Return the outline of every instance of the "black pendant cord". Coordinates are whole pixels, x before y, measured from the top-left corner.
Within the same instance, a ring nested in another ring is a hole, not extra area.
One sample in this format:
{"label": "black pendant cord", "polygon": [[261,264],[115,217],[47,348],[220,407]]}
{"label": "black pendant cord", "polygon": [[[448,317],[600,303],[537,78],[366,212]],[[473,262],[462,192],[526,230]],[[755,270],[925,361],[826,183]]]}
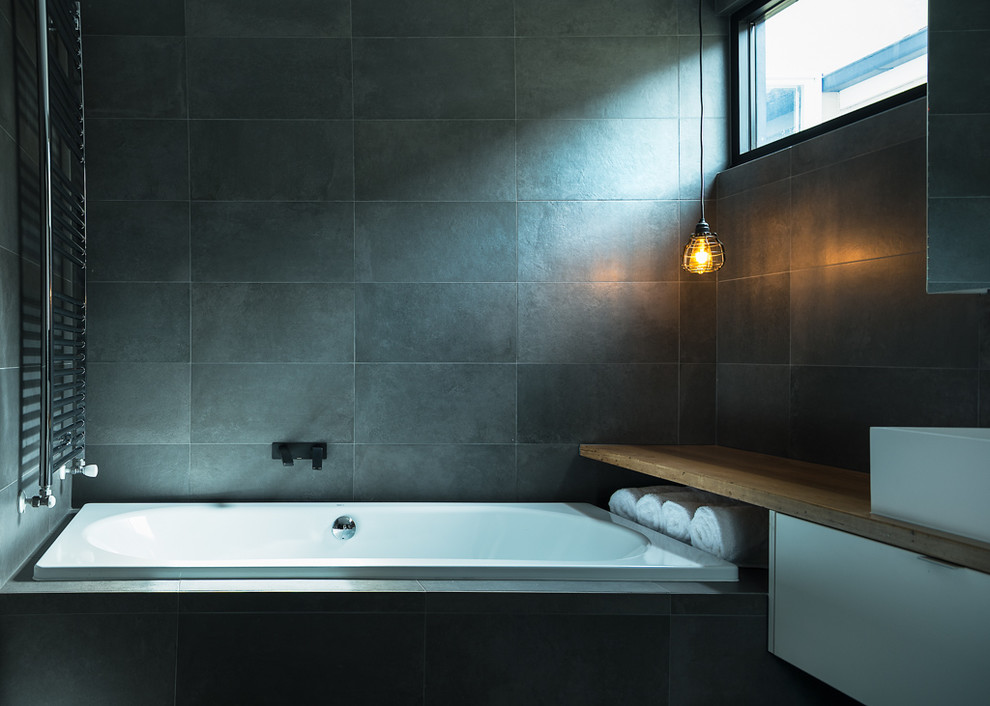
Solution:
{"label": "black pendant cord", "polygon": [[704,143],[703,139],[704,121],[703,70],[703,25],[702,18],[703,4],[704,0],[699,0],[698,9],[699,43],[699,91],[700,113],[699,139],[700,149],[700,165],[701,187],[700,196],[701,222],[705,222],[705,183],[704,160]]}

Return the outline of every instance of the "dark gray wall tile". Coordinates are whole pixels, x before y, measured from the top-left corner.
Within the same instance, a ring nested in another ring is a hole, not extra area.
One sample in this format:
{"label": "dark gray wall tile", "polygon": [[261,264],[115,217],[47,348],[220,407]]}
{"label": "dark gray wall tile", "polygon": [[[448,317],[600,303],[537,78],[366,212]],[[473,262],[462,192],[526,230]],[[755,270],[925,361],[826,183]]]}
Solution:
{"label": "dark gray wall tile", "polygon": [[85,44],[85,108],[88,117],[117,117],[182,118],[186,116],[186,72],[185,41],[180,37],[128,36],[97,36],[87,37]]}
{"label": "dark gray wall tile", "polygon": [[990,113],[990,101],[986,96],[990,89],[990,81],[984,72],[974,69],[986,63],[986,48],[990,40],[990,30],[976,31],[930,31],[928,35],[929,79],[928,100],[929,110],[934,114],[973,113]]}
{"label": "dark gray wall tile", "polygon": [[[351,500],[355,448],[350,444],[329,444],[322,470],[313,470],[311,461],[297,460],[292,467],[283,467],[282,462],[271,458],[271,443],[263,444],[193,444],[190,448],[190,458],[188,500],[206,501],[305,501]],[[303,441],[322,441],[308,438]]]}
{"label": "dark gray wall tile", "polygon": [[523,200],[672,199],[678,195],[678,121],[673,119],[615,119],[609,120],[543,120],[518,122],[517,149],[517,175],[518,197]]}
{"label": "dark gray wall tile", "polygon": [[990,30],[990,8],[980,0],[934,0],[929,9],[929,26],[932,31],[953,30]]}
{"label": "dark gray wall tile", "polygon": [[[700,118],[702,113],[701,96],[700,90],[704,87],[704,116],[709,117],[724,117],[729,115],[729,86],[725,79],[729,74],[729,47],[722,37],[706,37],[703,42],[703,56],[700,66],[698,58],[699,45],[697,36],[685,37],[678,37],[679,59],[679,117]],[[704,69],[703,81],[699,83],[699,72]]]}
{"label": "dark gray wall tile", "polygon": [[514,366],[501,364],[362,364],[357,366],[355,417],[355,441],[366,443],[505,443],[514,441],[516,399]]}
{"label": "dark gray wall tile", "polygon": [[933,197],[990,197],[990,162],[983,157],[990,152],[990,114],[958,115],[929,114],[928,165],[929,194]]}
{"label": "dark gray wall tile", "polygon": [[88,359],[93,362],[188,362],[190,353],[189,285],[176,283],[89,283],[87,294],[87,333]]}
{"label": "dark gray wall tile", "polygon": [[192,280],[202,282],[350,282],[353,278],[353,207],[347,203],[291,202],[287,203],[217,202],[194,202],[191,206]]}
{"label": "dark gray wall tile", "polygon": [[677,6],[671,2],[658,3],[647,0],[635,0],[623,3],[621,11],[617,10],[612,3],[592,0],[520,0],[516,4],[516,33],[520,36],[644,36],[677,34]]}
{"label": "dark gray wall tile", "polygon": [[355,203],[355,272],[357,281],[374,282],[399,282],[514,281],[516,269],[516,206],[510,203],[364,203]]}
{"label": "dark gray wall tile", "polygon": [[352,117],[351,92],[351,47],[348,39],[300,38],[212,38],[188,39],[189,89],[190,116],[194,118],[327,119]]}
{"label": "dark gray wall tile", "polygon": [[353,197],[353,150],[351,125],[344,121],[265,121],[251,120],[229,121],[208,121],[194,120],[189,123],[191,154],[192,199],[200,200],[251,200],[296,201],[347,200]]}
{"label": "dark gray wall tile", "polygon": [[352,285],[339,284],[293,284],[224,283],[220,284],[194,284],[192,290],[192,361],[197,362],[345,362],[353,360],[354,309]]}
{"label": "dark gray wall tile", "polygon": [[21,328],[20,294],[22,285],[20,275],[20,258],[8,251],[0,249],[0,368],[14,367],[20,364],[21,344],[20,332]]}
{"label": "dark gray wall tile", "polygon": [[717,392],[717,368],[715,364],[681,364],[679,368],[679,417],[678,444],[716,444],[717,414],[716,396]]}
{"label": "dark gray wall tile", "polygon": [[[764,616],[687,616],[673,615],[670,620],[670,703],[702,706],[716,703],[775,704],[804,704],[819,706],[852,706],[857,702],[772,655],[766,650],[767,622]],[[712,673],[719,675],[717,679],[709,678]]]}
{"label": "dark gray wall tile", "polygon": [[522,202],[518,203],[519,281],[677,281],[681,246],[677,201],[592,201],[582,202],[559,201],[555,202]]}
{"label": "dark gray wall tile", "polygon": [[107,35],[182,35],[184,31],[184,0],[162,0],[145,7],[130,0],[83,0],[81,7],[82,27],[84,34]]}
{"label": "dark gray wall tile", "polygon": [[990,427],[990,371],[980,371],[979,375],[980,377],[979,398],[980,402],[979,419],[978,425],[982,427]]}
{"label": "dark gray wall tile", "polygon": [[573,444],[517,444],[517,465],[516,492],[518,502],[590,502],[605,508],[611,494],[618,488],[642,485],[643,475],[635,472],[581,457],[578,452],[578,447]]}
{"label": "dark gray wall tile", "polygon": [[794,366],[791,383],[791,413],[792,419],[791,456],[812,462],[864,471],[869,471],[869,428],[873,426],[968,427],[978,425],[978,371],[911,368],[879,368],[812,366]]}
{"label": "dark gray wall tile", "polygon": [[120,362],[116,363],[91,363],[87,367],[87,442],[95,444],[119,444],[134,443],[175,444],[188,443],[190,431],[190,388],[188,363],[142,363]]}
{"label": "dark gray wall tile", "polygon": [[723,363],[788,363],[790,358],[789,305],[789,289],[790,273],[785,273],[718,282],[718,362]]}
{"label": "dark gray wall tile", "polygon": [[240,37],[345,37],[350,35],[350,13],[348,0],[283,0],[274,6],[269,0],[187,0],[187,25],[189,36]]}
{"label": "dark gray wall tile", "polygon": [[548,364],[518,365],[519,391],[518,436],[521,443],[675,443],[677,434],[677,366],[673,364],[552,365]]}
{"label": "dark gray wall tile", "polygon": [[524,362],[584,363],[624,362],[651,363],[678,361],[678,283],[534,283],[519,285],[519,361]]}
{"label": "dark gray wall tile", "polygon": [[517,114],[519,118],[644,118],[677,117],[679,111],[677,39],[673,37],[581,37],[519,39],[516,44],[516,86]]}
{"label": "dark gray wall tile", "polygon": [[727,247],[725,265],[718,273],[719,280],[782,272],[789,270],[793,221],[790,208],[791,186],[790,180],[782,180],[719,198],[719,215],[729,230],[725,234],[726,240],[732,244]]}
{"label": "dark gray wall tile", "polygon": [[445,0],[353,0],[352,7],[354,36],[394,37],[487,36],[511,36],[513,32],[513,2],[509,0],[464,0],[453,7]]}
{"label": "dark gray wall tile", "polygon": [[185,444],[133,444],[119,445],[87,444],[86,461],[99,465],[99,475],[95,478],[74,478],[72,501],[74,507],[79,507],[88,502],[182,502],[189,496],[189,446]]}
{"label": "dark gray wall tile", "polygon": [[333,443],[353,441],[354,369],[351,364],[193,364],[192,369],[192,442],[249,444],[290,440],[311,440]]}
{"label": "dark gray wall tile", "polygon": [[42,702],[52,706],[124,706],[138,702],[151,706],[172,706],[175,698],[175,667],[176,621],[174,615],[160,614],[64,614],[46,616],[43,621],[32,615],[6,615],[0,618],[0,630],[5,638],[0,643],[0,701],[13,706],[38,703],[36,665],[49,659],[56,646],[71,650],[76,657],[59,668],[59,678],[45,687]]}
{"label": "dark gray wall tile", "polygon": [[[11,138],[16,134],[17,116],[15,97],[16,76],[13,70],[6,68],[0,73],[0,130],[6,131]],[[9,15],[0,15],[0,65],[13,68],[15,52],[14,32]]]}
{"label": "dark gray wall tile", "polygon": [[717,394],[718,406],[717,441],[720,445],[780,456],[787,456],[789,451],[790,419],[790,365],[735,365],[719,363],[717,373]]}
{"label": "dark gray wall tile", "polygon": [[0,172],[5,176],[0,183],[0,246],[12,252],[18,252],[19,215],[18,192],[18,186],[17,179],[13,176],[18,174],[19,168],[18,160],[19,154],[16,142],[5,132],[0,129]]}
{"label": "dark gray wall tile", "polygon": [[[990,198],[933,198],[928,200],[928,230],[930,246],[928,253],[928,269],[929,291],[934,291],[932,284],[983,283],[990,281],[990,239],[977,232],[973,237],[959,237],[975,224],[987,222],[990,218]],[[976,288],[955,286],[951,289],[965,289]]]}
{"label": "dark gray wall tile", "polygon": [[[51,521],[57,514],[53,515],[42,510],[35,510],[18,513],[19,499],[23,491],[15,481],[0,490],[0,531],[5,539],[0,548],[0,577],[7,581],[35,551],[51,532]],[[8,671],[11,662],[6,658],[0,668],[0,674],[4,675],[5,682],[0,685],[0,691],[9,685]],[[0,654],[4,654],[10,632],[3,632],[0,647]],[[30,484],[26,484],[24,490],[37,491],[37,484],[32,488]],[[69,503],[65,501],[64,506],[68,507]],[[0,694],[7,695],[3,690]],[[37,462],[34,466],[36,472]]]}
{"label": "dark gray wall tile", "polygon": [[926,99],[921,98],[872,116],[798,144],[786,151],[791,155],[792,174],[797,175],[871,153],[880,151],[905,142],[922,139],[926,136],[926,124],[927,106]]}
{"label": "dark gray wall tile", "polygon": [[86,124],[87,156],[87,192],[90,198],[98,200],[180,200],[189,198],[189,170],[187,126],[183,120],[128,120],[88,119]]}
{"label": "dark gray wall tile", "polygon": [[493,445],[489,444],[408,444],[402,445],[360,444],[355,447],[354,499],[361,501],[427,501],[432,502],[515,501],[515,447],[510,444]]}
{"label": "dark gray wall tile", "polygon": [[87,275],[90,282],[111,281],[188,281],[190,273],[189,254],[189,204],[183,201],[132,201],[89,201],[87,211]]}
{"label": "dark gray wall tile", "polygon": [[516,355],[516,285],[512,283],[469,283],[425,284],[369,284],[358,286],[356,297],[356,360],[363,362],[514,362]]}
{"label": "dark gray wall tile", "polygon": [[978,365],[980,302],[976,297],[938,297],[925,294],[925,255],[920,253],[832,267],[796,271],[791,274],[791,361],[801,365],[836,365],[974,368]]}
{"label": "dark gray wall tile", "polygon": [[511,39],[457,38],[417,38],[413,39],[356,39],[353,49],[355,117],[369,119],[396,118],[436,118],[467,119],[515,117],[515,93],[513,43]]}
{"label": "dark gray wall tile", "polygon": [[720,200],[737,193],[769,184],[782,179],[788,179],[791,175],[791,168],[792,150],[785,149],[770,154],[764,157],[735,166],[719,173],[716,180],[717,195]]}
{"label": "dark gray wall tile", "polygon": [[[698,133],[703,121],[693,118],[683,118],[679,121],[680,163],[679,194],[681,199],[699,199],[702,190],[701,173],[701,137]],[[706,117],[703,122],[704,126],[704,191],[706,199],[715,197],[715,182],[718,174],[729,166],[728,157],[728,137],[724,118],[712,118]]]}
{"label": "dark gray wall tile", "polygon": [[[427,654],[425,691],[429,704],[504,703],[565,703],[574,705],[630,702],[665,703],[667,671],[655,667],[667,663],[669,617],[634,615],[554,615],[526,613],[453,614],[428,613],[426,622]],[[482,672],[470,666],[478,661],[487,667]],[[635,678],[650,673],[650,679]]]}
{"label": "dark gray wall tile", "polygon": [[16,368],[0,368],[0,489],[4,488],[18,479],[18,470],[21,462],[20,455],[21,442],[20,435],[20,407],[18,403],[20,396],[20,370]]}
{"label": "dark gray wall tile", "polygon": [[[423,703],[424,622],[421,614],[268,613],[216,614],[179,614],[176,686],[176,703],[317,703],[326,700],[328,684],[332,684],[334,698],[360,703],[389,703],[414,705]],[[341,650],[337,641],[317,636],[347,635],[347,647]],[[388,665],[387,678],[382,678],[382,665]]]}
{"label": "dark gray wall tile", "polygon": [[925,247],[925,142],[917,140],[795,177],[791,182],[792,214],[791,267],[797,268],[824,265],[920,251]]}
{"label": "dark gray wall tile", "polygon": [[515,199],[513,138],[515,125],[510,121],[358,121],[355,125],[355,168],[356,196],[357,200],[452,201],[506,201]]}
{"label": "dark gray wall tile", "polygon": [[717,332],[716,309],[716,284],[709,282],[681,282],[679,286],[680,345],[679,362],[684,363],[714,363],[716,359],[716,338]]}

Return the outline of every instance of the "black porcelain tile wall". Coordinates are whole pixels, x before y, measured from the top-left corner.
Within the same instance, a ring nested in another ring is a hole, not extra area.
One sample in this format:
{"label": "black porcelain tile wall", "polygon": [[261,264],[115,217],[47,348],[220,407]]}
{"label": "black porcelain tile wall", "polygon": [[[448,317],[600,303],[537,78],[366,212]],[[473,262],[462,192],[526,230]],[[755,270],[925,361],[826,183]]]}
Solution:
{"label": "black porcelain tile wall", "polygon": [[768,364],[788,363],[790,358],[789,307],[790,296],[789,287],[790,273],[783,273],[719,282],[718,291],[718,359],[719,363],[755,363]]}
{"label": "black porcelain tile wall", "polygon": [[506,364],[440,363],[359,364],[356,371],[355,440],[364,443],[507,443],[515,440],[516,393],[515,385],[516,373],[515,366]]}
{"label": "black porcelain tile wall", "polygon": [[186,444],[87,444],[86,460],[100,467],[99,480],[87,478],[74,478],[72,501],[76,508],[88,502],[179,502],[186,498],[189,492],[189,463],[190,447]]}
{"label": "black porcelain tile wall", "polygon": [[575,282],[580,281],[675,281],[678,276],[681,234],[678,222],[678,201],[575,201],[519,202],[518,207],[519,281]]}
{"label": "black porcelain tile wall", "polygon": [[557,363],[598,363],[619,362],[652,363],[677,361],[678,283],[531,283],[519,285],[519,361],[524,362]]}
{"label": "black porcelain tile wall", "polygon": [[[423,704],[424,626],[422,614],[265,614],[203,614],[180,614],[178,623],[177,682],[176,704],[231,703],[317,703],[326,699],[329,688],[334,698],[359,703]],[[387,665],[387,678],[383,678],[383,665]]]}
{"label": "black porcelain tile wall", "polygon": [[87,220],[88,250],[87,255],[87,272],[90,282],[112,281],[179,282],[188,281],[190,272],[189,239],[189,204],[185,201],[94,201],[88,203]]}
{"label": "black porcelain tile wall", "polygon": [[87,191],[97,200],[182,200],[189,198],[188,129],[184,121],[168,120],[130,120],[89,118],[87,122]]}
{"label": "black porcelain tile wall", "polygon": [[515,199],[516,193],[513,176],[514,156],[514,122],[506,120],[423,120],[419,121],[358,121],[355,125],[355,196],[358,201],[508,201]]}
{"label": "black porcelain tile wall", "polygon": [[679,108],[677,41],[675,37],[608,37],[548,38],[519,39],[516,44],[516,105],[518,118],[650,118],[677,117]]}
{"label": "black porcelain tile wall", "polygon": [[191,441],[195,443],[234,443],[245,444],[284,440],[315,440],[331,442],[348,442],[353,440],[354,369],[352,364],[318,363],[249,363],[205,364],[197,363],[192,366],[191,399]]}
{"label": "black porcelain tile wall", "polygon": [[421,38],[411,39],[395,38],[391,39],[355,39],[353,45],[355,118],[362,119],[509,119],[515,117],[514,46],[510,38]]}
{"label": "black porcelain tile wall", "polygon": [[139,7],[129,0],[83,0],[81,7],[83,33],[97,35],[122,35],[145,36],[183,35],[185,29],[184,0],[164,0],[146,8]]}
{"label": "black porcelain tile wall", "polygon": [[518,419],[518,441],[526,443],[675,443],[677,411],[677,364],[526,364],[518,366],[519,408]]}
{"label": "black porcelain tile wall", "polygon": [[678,34],[677,9],[674,3],[657,3],[646,0],[635,0],[625,3],[622,12],[615,12],[612,7],[597,0],[580,0],[576,2],[565,0],[521,0],[516,3],[516,33],[521,36],[644,36],[669,35]]}
{"label": "black porcelain tile wall", "polygon": [[191,118],[318,119],[346,119],[352,117],[351,44],[348,39],[302,38],[191,38],[186,40],[188,56],[189,113]]}
{"label": "black porcelain tile wall", "polygon": [[353,134],[349,122],[336,120],[194,120],[189,122],[191,196],[195,200],[312,201],[319,200],[347,200],[353,197]]}
{"label": "black porcelain tile wall", "polygon": [[150,363],[116,362],[112,363],[92,363],[87,366],[87,441],[94,444],[133,443],[189,443],[190,370],[187,363]]}
{"label": "black porcelain tile wall", "polygon": [[190,215],[192,275],[193,282],[309,282],[349,282],[353,280],[354,220],[352,205],[342,202],[204,202],[192,202]]}
{"label": "black porcelain tile wall", "polygon": [[186,30],[189,36],[235,37],[345,37],[350,35],[350,13],[348,0],[326,0],[322,2],[295,2],[273,5],[266,0],[186,0]]}
{"label": "black porcelain tile wall", "polygon": [[182,37],[128,36],[88,36],[85,45],[85,96],[87,116],[93,117],[168,118],[185,118],[187,114],[186,83],[186,47]]}
{"label": "black porcelain tile wall", "polygon": [[355,277],[360,282],[513,282],[516,277],[516,205],[512,203],[462,203],[440,202],[413,203],[387,202],[372,203],[358,202],[355,206]]}
{"label": "black porcelain tile wall", "polygon": [[786,365],[719,364],[718,369],[717,398],[718,402],[717,441],[721,445],[781,456],[788,456],[791,418],[790,413],[790,367]]}
{"label": "black porcelain tile wall", "polygon": [[421,501],[432,502],[455,501],[514,501],[516,469],[515,447],[511,444],[360,444],[355,447],[354,486],[354,499],[360,501]]}
{"label": "black porcelain tile wall", "polygon": [[513,2],[509,0],[465,0],[459,3],[456,13],[445,0],[421,0],[417,2],[406,0],[353,0],[352,5],[354,37],[460,37],[511,36],[513,32]]}
{"label": "black porcelain tile wall", "polygon": [[183,283],[94,283],[87,286],[88,315],[91,319],[87,332],[92,342],[89,346],[88,359],[93,362],[188,362],[190,353],[189,286]]}
{"label": "black porcelain tile wall", "polygon": [[278,361],[284,363],[319,363],[348,362],[354,359],[353,329],[354,325],[353,286],[348,284],[286,283],[197,283],[192,286],[192,361],[198,363],[237,363]]}
{"label": "black porcelain tile wall", "polygon": [[356,294],[356,360],[363,362],[477,362],[510,363],[516,360],[516,320],[517,304],[516,285],[511,283],[404,283],[400,284],[367,284],[358,286]]}

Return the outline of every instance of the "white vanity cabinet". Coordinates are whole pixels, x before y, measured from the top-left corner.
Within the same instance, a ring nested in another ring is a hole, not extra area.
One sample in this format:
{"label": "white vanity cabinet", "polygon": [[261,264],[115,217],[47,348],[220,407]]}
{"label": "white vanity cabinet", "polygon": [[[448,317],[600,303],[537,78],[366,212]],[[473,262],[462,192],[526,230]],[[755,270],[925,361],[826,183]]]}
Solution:
{"label": "white vanity cabinet", "polygon": [[771,513],[770,652],[870,706],[947,705],[990,704],[990,574],[931,560],[916,553],[778,513]]}

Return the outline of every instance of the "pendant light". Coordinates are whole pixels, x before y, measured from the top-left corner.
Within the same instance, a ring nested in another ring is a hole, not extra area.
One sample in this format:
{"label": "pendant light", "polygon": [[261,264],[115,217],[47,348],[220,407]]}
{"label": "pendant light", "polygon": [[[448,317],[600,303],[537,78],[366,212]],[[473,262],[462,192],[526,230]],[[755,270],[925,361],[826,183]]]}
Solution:
{"label": "pendant light", "polygon": [[701,190],[700,195],[701,218],[684,250],[682,261],[682,268],[697,275],[713,272],[721,268],[724,263],[724,249],[716,234],[710,228],[704,217],[705,199],[704,144],[703,136],[704,120],[703,75],[703,47],[702,4],[704,0],[699,0],[698,9],[699,43],[699,95],[701,108],[699,133]]}

